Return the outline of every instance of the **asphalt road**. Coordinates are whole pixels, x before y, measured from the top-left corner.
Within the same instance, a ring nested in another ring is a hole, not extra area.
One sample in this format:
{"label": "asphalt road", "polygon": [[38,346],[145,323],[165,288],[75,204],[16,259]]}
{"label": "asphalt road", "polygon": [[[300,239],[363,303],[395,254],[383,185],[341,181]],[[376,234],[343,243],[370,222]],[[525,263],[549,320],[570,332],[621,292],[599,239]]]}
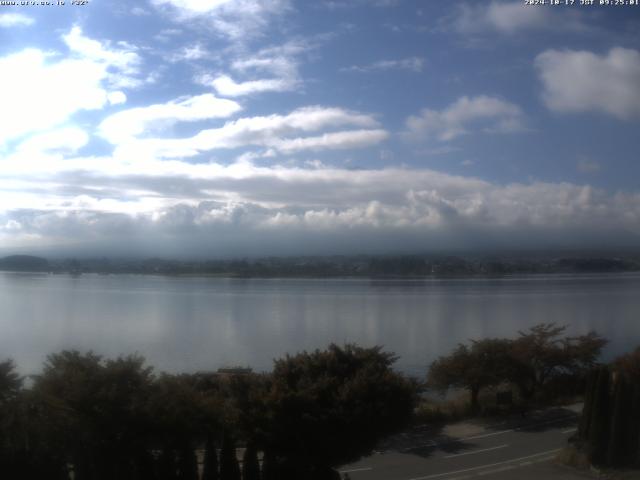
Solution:
{"label": "asphalt road", "polygon": [[462,423],[450,425],[438,430],[429,429],[415,430],[395,438],[394,444],[382,451],[339,469],[344,476],[345,472],[353,480],[458,480],[474,478],[519,479],[585,479],[582,475],[556,464],[553,460],[561,448],[567,444],[567,439],[576,431],[579,407],[556,409],[533,413],[527,418],[512,418],[504,422],[485,425],[474,423]]}

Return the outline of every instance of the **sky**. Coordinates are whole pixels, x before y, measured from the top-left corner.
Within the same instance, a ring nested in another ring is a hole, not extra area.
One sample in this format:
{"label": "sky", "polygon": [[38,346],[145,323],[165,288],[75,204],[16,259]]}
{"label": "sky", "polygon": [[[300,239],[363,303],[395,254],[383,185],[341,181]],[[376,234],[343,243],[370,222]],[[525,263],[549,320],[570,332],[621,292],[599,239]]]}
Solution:
{"label": "sky", "polygon": [[0,2],[0,254],[33,253],[115,256],[215,257],[274,255],[376,253],[418,253],[491,249],[607,248],[640,247],[640,5],[527,5],[521,0],[466,1],[356,0],[166,0],[66,2]]}

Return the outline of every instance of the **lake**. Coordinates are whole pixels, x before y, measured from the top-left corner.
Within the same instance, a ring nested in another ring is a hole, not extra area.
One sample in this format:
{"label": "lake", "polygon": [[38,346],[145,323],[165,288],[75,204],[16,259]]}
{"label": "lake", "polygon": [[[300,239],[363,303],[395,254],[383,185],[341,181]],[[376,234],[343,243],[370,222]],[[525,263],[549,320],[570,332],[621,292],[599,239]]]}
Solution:
{"label": "lake", "polygon": [[298,351],[325,347],[330,343],[355,342],[363,346],[381,345],[400,356],[396,367],[414,375],[424,375],[428,364],[439,355],[448,353],[456,344],[473,338],[514,336],[521,330],[545,321],[569,325],[569,333],[578,334],[594,329],[611,340],[604,353],[607,359],[640,345],[640,274],[530,276],[499,278],[392,280],[370,279],[251,279],[171,277],[122,275],[63,275],[0,273],[0,358],[13,357],[22,373],[38,373],[47,354],[67,348],[90,350],[109,356],[138,352],[159,370],[174,372],[218,369],[222,366],[249,365],[258,371],[270,370],[273,358]]}

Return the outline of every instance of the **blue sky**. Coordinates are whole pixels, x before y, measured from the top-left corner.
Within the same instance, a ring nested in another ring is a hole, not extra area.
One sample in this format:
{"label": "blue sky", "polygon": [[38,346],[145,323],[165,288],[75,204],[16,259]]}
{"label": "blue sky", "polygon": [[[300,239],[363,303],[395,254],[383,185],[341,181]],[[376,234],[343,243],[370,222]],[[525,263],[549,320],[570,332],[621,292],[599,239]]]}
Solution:
{"label": "blue sky", "polygon": [[523,1],[449,2],[378,0],[298,2],[291,0],[151,0],[137,3],[91,1],[85,5],[0,5],[0,252],[48,252],[113,255],[218,256],[231,255],[416,252],[453,249],[635,246],[640,232],[640,135],[640,6],[525,6]]}

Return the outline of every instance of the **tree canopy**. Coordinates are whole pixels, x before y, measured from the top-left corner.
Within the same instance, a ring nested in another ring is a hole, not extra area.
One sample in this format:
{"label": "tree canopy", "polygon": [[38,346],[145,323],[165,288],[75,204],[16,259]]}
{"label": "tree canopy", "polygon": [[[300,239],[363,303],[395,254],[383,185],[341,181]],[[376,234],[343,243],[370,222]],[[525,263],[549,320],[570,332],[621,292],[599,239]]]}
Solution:
{"label": "tree canopy", "polygon": [[470,394],[472,409],[477,409],[479,392],[483,388],[501,383],[509,376],[511,343],[508,339],[485,339],[483,340],[471,341],[470,345],[459,344],[450,355],[441,357],[431,364],[428,374],[428,385],[442,391],[451,387],[467,389]]}
{"label": "tree canopy", "polygon": [[352,345],[338,346],[334,344],[324,351],[305,352],[276,361],[271,378],[272,384],[266,401],[270,424],[267,447],[277,454],[318,470],[352,461],[370,452],[381,437],[397,430],[406,424],[412,413],[416,399],[416,385],[390,368],[397,358],[392,354],[383,352],[380,347],[362,348]]}
{"label": "tree canopy", "polygon": [[563,336],[567,326],[558,326],[552,323],[544,323],[532,327],[514,339],[494,339],[472,340],[468,345],[460,344],[448,355],[440,357],[431,364],[428,374],[428,385],[438,390],[444,391],[451,387],[468,389],[470,395],[472,408],[477,410],[479,392],[484,388],[510,382],[517,386],[523,399],[530,400],[553,378],[562,375],[583,376],[594,365],[607,341],[595,332],[591,332],[578,336]]}

